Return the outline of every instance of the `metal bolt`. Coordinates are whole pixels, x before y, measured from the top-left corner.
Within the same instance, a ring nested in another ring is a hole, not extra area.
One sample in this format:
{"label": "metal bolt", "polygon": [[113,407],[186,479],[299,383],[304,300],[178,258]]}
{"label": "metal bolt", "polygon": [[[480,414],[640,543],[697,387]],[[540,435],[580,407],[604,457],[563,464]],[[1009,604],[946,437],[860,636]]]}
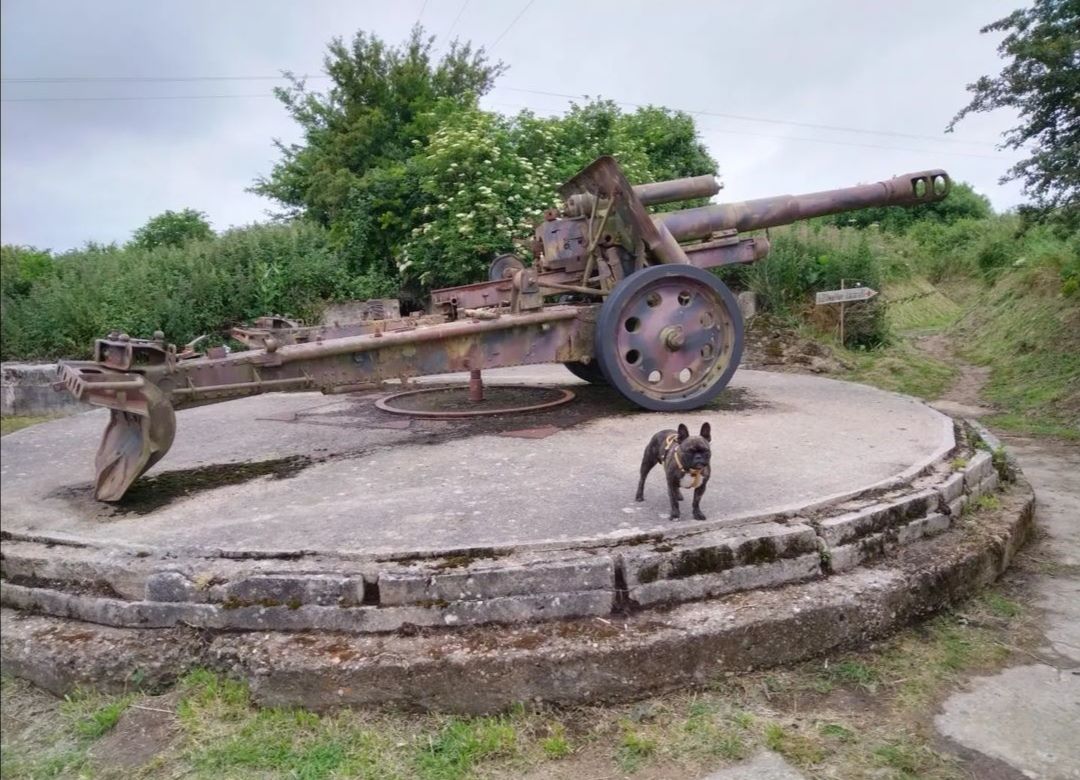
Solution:
{"label": "metal bolt", "polygon": [[677,351],[685,345],[685,336],[681,328],[669,326],[663,329],[661,336],[662,341],[669,350],[673,351]]}

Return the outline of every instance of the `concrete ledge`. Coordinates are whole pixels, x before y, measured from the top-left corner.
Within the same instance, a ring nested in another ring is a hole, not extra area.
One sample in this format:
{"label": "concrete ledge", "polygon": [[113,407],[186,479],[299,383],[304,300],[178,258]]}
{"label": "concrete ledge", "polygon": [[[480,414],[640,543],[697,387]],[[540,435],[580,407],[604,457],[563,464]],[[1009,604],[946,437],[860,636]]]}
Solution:
{"label": "concrete ledge", "polygon": [[9,362],[0,364],[0,415],[31,415],[35,416],[58,415],[67,415],[89,410],[94,407],[77,401],[67,392],[55,392],[51,384],[57,381],[57,365]]}
{"label": "concrete ledge", "polygon": [[112,629],[50,617],[21,616],[4,609],[0,651],[4,671],[26,677],[60,694],[87,683],[114,688],[134,670],[150,664],[154,681],[170,680],[198,662],[248,681],[258,703],[275,706],[298,705],[318,710],[376,704],[471,713],[495,712],[521,701],[541,701],[566,705],[625,700],[678,687],[706,684],[718,674],[793,662],[880,637],[913,620],[965,598],[998,577],[1033,530],[1033,502],[1030,487],[1021,479],[1002,499],[1002,507],[933,538],[919,540],[898,549],[887,564],[772,590],[748,592],[618,619],[594,618],[539,625],[382,635],[262,632],[210,634],[178,630]]}

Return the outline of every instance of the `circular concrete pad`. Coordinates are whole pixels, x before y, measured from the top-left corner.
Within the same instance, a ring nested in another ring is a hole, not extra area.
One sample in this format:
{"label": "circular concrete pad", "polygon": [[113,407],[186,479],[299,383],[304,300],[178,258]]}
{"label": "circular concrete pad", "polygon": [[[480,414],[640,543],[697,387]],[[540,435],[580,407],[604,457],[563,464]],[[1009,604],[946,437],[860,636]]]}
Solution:
{"label": "circular concrete pad", "polygon": [[[540,548],[598,544],[649,533],[692,532],[835,501],[908,478],[943,456],[953,445],[952,420],[913,399],[858,385],[809,376],[741,371],[714,408],[673,415],[632,410],[610,389],[585,386],[559,366],[485,372],[485,381],[540,381],[574,386],[580,399],[563,410],[477,422],[403,420],[373,408],[374,395],[330,397],[310,393],[267,395],[179,412],[176,442],[167,457],[139,481],[118,506],[96,503],[90,496],[93,457],[108,415],[100,410],[30,428],[2,439],[2,525],[3,531],[106,545],[129,544],[165,549],[241,552],[304,550],[359,556],[433,552],[472,548]],[[709,521],[672,523],[660,469],[650,475],[643,504],[633,502],[642,451],[653,432],[685,422],[695,431],[706,420],[713,425],[713,476],[701,505]]]}

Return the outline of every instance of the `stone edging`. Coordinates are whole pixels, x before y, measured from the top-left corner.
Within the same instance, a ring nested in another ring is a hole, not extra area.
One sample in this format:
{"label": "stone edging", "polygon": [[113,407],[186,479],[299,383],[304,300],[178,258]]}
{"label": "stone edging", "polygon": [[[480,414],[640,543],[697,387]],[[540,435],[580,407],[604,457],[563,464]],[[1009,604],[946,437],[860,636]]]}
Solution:
{"label": "stone edging", "polygon": [[692,536],[653,536],[635,544],[555,553],[478,551],[436,559],[354,562],[299,555],[296,560],[193,560],[29,541],[5,534],[0,602],[6,606],[115,627],[166,628],[183,625],[213,630],[323,630],[356,633],[390,632],[409,627],[456,627],[494,623],[510,624],[576,617],[612,617],[639,610],[828,577],[879,558],[913,541],[945,532],[968,502],[997,487],[999,476],[988,453],[976,450],[960,472],[942,460],[902,490],[848,502],[793,518],[702,531]]}
{"label": "stone edging", "polygon": [[0,642],[4,670],[61,694],[87,683],[105,690],[129,690],[135,676],[146,686],[164,686],[197,664],[247,680],[258,703],[277,706],[298,705],[314,709],[377,704],[472,713],[493,712],[522,701],[568,704],[625,700],[682,686],[705,684],[719,674],[794,662],[880,637],[917,618],[965,598],[1000,575],[1033,530],[1034,496],[1020,475],[995,512],[969,516],[939,536],[899,547],[886,560],[821,579],[677,606],[662,612],[642,612],[619,618],[585,618],[538,625],[486,626],[454,631],[413,629],[390,635],[268,632],[207,632],[183,627],[156,630],[106,627],[3,609]]}

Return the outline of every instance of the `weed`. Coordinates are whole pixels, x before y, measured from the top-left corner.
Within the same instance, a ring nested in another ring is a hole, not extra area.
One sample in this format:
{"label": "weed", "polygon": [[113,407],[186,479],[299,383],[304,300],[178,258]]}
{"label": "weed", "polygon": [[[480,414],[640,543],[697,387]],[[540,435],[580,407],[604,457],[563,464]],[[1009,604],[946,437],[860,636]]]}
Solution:
{"label": "weed", "polygon": [[541,747],[544,753],[548,758],[555,759],[563,758],[571,753],[571,748],[566,736],[566,731],[564,725],[556,723],[551,729],[551,734],[541,742]]}
{"label": "weed", "polygon": [[653,755],[657,749],[657,743],[655,739],[633,728],[629,722],[623,721],[621,725],[621,736],[617,751],[617,759],[620,766],[624,771],[631,772],[636,771],[644,761]]}
{"label": "weed", "polygon": [[765,725],[764,735],[766,747],[780,754],[799,767],[808,767],[822,762],[827,757],[827,752],[824,746],[810,737],[797,733],[791,728],[787,728],[776,722],[771,722]]}
{"label": "weed", "polygon": [[416,765],[422,776],[434,780],[449,780],[466,777],[480,760],[496,756],[513,754],[517,747],[518,732],[510,721],[501,717],[482,717],[470,719],[451,718],[443,728],[422,747],[416,758]]}
{"label": "weed", "polygon": [[839,724],[833,723],[826,723],[821,726],[819,730],[823,736],[845,743],[856,741],[856,737],[854,732]]}
{"label": "weed", "polygon": [[961,457],[957,457],[952,460],[950,464],[952,469],[955,471],[959,471],[964,469],[968,462],[967,458]]}
{"label": "weed", "polygon": [[852,660],[846,660],[826,668],[824,674],[830,679],[844,685],[859,687],[872,692],[876,689],[879,679],[877,670],[860,662]]}
{"label": "weed", "polygon": [[941,757],[927,746],[916,743],[908,739],[900,739],[886,742],[875,748],[872,753],[875,763],[881,766],[897,770],[900,778],[924,778],[929,771],[940,763]]}
{"label": "weed", "polygon": [[1021,608],[1017,603],[1007,599],[999,594],[993,592],[989,592],[982,595],[982,600],[990,611],[997,616],[1005,618],[1012,618],[1017,616],[1021,613]]}
{"label": "weed", "polygon": [[89,691],[79,690],[65,698],[62,707],[62,712],[69,720],[72,731],[78,739],[90,741],[98,739],[113,728],[133,700],[133,695],[127,695],[116,698],[109,698]]}

